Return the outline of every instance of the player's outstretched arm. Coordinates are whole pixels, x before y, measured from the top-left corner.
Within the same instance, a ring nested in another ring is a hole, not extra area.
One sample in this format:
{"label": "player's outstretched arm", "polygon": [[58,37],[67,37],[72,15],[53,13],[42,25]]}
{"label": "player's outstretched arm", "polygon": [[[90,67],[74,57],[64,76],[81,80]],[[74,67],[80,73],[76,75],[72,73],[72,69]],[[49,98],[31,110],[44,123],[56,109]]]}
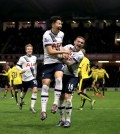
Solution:
{"label": "player's outstretched arm", "polygon": [[52,46],[47,46],[46,48],[49,54],[53,55],[60,54],[65,54],[63,53],[67,54],[70,54],[72,52],[69,50],[59,50],[59,51],[52,48]]}

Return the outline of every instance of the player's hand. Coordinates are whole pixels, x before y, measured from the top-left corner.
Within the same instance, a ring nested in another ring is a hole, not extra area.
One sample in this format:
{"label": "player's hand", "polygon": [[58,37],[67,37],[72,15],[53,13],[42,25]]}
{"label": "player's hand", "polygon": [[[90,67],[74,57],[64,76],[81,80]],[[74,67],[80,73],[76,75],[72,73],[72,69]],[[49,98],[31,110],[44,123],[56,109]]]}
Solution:
{"label": "player's hand", "polygon": [[1,73],[0,73],[1,76],[3,74]]}
{"label": "player's hand", "polygon": [[27,70],[22,70],[21,73],[25,73],[26,71]]}
{"label": "player's hand", "polygon": [[62,56],[63,59],[68,59],[69,55],[70,54],[65,54],[65,52]]}

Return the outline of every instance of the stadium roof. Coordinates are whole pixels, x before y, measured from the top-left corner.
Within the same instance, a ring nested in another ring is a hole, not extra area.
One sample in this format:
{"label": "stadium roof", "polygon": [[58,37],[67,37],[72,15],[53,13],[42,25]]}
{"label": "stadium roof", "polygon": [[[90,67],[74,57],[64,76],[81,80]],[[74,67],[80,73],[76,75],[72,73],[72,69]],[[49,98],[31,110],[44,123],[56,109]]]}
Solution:
{"label": "stadium roof", "polygon": [[0,0],[0,18],[4,20],[15,19],[26,19],[31,18],[36,19],[45,19],[51,16],[52,15],[60,15],[64,17],[71,18],[76,18],[85,19],[89,18],[98,19],[119,19],[120,17],[120,0]]}

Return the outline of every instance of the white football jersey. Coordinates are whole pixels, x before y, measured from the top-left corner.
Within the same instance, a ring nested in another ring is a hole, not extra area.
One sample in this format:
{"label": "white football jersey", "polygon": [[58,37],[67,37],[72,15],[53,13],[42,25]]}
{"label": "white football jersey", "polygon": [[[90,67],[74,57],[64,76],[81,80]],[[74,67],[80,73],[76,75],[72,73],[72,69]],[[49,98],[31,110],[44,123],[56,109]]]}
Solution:
{"label": "white football jersey", "polygon": [[37,57],[35,56],[30,56],[24,55],[26,56],[21,56],[18,62],[17,63],[18,66],[22,66],[20,67],[24,70],[26,70],[26,72],[22,74],[22,80],[25,81],[29,81],[35,79],[36,79],[37,70],[36,63]]}
{"label": "white football jersey", "polygon": [[61,62],[58,58],[54,56],[49,54],[46,49],[46,46],[52,45],[53,49],[60,50],[60,48],[63,46],[61,45],[62,46],[57,46],[57,48],[55,44],[62,44],[64,35],[65,34],[61,31],[59,31],[59,33],[55,35],[55,34],[50,31],[52,30],[48,30],[44,33],[43,38],[43,42],[44,56],[44,64],[45,64],[60,63]]}
{"label": "white football jersey", "polygon": [[67,65],[65,65],[64,70],[64,74],[68,75],[72,75],[73,76],[78,77],[78,68],[81,61],[84,56],[83,52],[81,50],[79,51],[74,51],[73,48],[74,46],[71,44],[69,44],[63,47],[65,48],[63,49],[68,50],[68,49],[73,51],[71,53],[69,56],[69,58],[74,60],[77,62],[75,64],[71,65],[71,66],[69,69]]}

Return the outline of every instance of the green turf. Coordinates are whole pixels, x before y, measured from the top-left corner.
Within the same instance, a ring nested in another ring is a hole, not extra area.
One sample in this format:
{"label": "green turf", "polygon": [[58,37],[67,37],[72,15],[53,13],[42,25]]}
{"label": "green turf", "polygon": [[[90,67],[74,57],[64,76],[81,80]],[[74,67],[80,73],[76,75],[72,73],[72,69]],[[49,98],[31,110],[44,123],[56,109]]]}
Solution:
{"label": "green turf", "polygon": [[[45,121],[41,121],[40,118],[40,91],[38,94],[38,99],[36,105],[37,114],[34,114],[29,111],[30,101],[31,92],[28,92],[25,99],[27,105],[24,106],[22,110],[19,110],[17,104],[16,106],[15,101],[14,99],[10,99],[10,94],[9,92],[6,99],[4,99],[0,98],[0,134],[120,134],[120,92],[106,92],[106,98],[91,97],[96,99],[96,101],[95,108],[91,111],[89,102],[87,102],[83,111],[78,110],[80,100],[79,96],[75,93],[73,99],[73,108],[72,119],[72,123],[70,128],[56,127],[55,125],[58,123],[59,119],[59,113],[54,114],[50,113],[51,105],[52,107],[53,97],[53,93],[51,90],[50,94],[47,113],[48,117]],[[0,92],[1,97],[3,94],[3,92]],[[93,92],[88,92],[89,95],[93,94],[91,93]]]}

